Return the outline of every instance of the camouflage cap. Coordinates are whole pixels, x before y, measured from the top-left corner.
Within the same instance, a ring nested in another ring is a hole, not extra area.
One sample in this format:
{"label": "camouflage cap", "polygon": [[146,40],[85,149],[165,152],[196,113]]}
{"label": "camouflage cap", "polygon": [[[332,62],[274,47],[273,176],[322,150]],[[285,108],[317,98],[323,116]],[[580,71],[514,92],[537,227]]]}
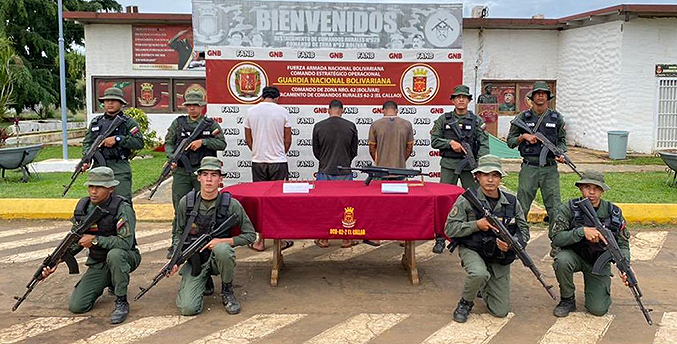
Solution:
{"label": "camouflage cap", "polygon": [[454,93],[449,98],[453,100],[456,96],[463,95],[469,98],[469,100],[472,100],[472,94],[470,94],[470,90],[468,86],[464,85],[459,85],[454,88]]}
{"label": "camouflage cap", "polygon": [[548,100],[551,100],[554,96],[551,91],[548,85],[545,81],[536,81],[534,84],[533,88],[527,95],[528,98],[533,100],[533,93],[540,91],[546,92],[548,95]]}
{"label": "camouflage cap", "polygon": [[83,184],[86,186],[92,186],[113,187],[118,185],[120,182],[114,179],[114,173],[112,169],[108,167],[103,166],[99,166],[92,169],[88,172],[88,180]]}
{"label": "camouflage cap", "polygon": [[609,191],[610,187],[604,182],[604,177],[603,173],[598,171],[592,170],[587,170],[582,173],[581,180],[575,182],[575,186],[579,187],[580,185],[585,184],[590,184],[598,186],[604,191]]}
{"label": "camouflage cap", "polygon": [[182,106],[193,105],[204,106],[206,105],[205,96],[203,92],[199,91],[189,91],[185,96],[185,100],[182,104]]}
{"label": "camouflage cap", "polygon": [[105,90],[103,96],[99,97],[98,99],[101,103],[105,100],[117,100],[119,101],[124,105],[128,104],[127,103],[123,97],[124,97],[124,93],[123,92],[120,88],[114,87],[110,87]]}
{"label": "camouflage cap", "polygon": [[204,170],[215,171],[219,171],[222,175],[224,174],[222,169],[223,163],[217,157],[207,156],[207,157],[202,158],[200,167],[196,170],[197,175],[198,174]]}
{"label": "camouflage cap", "polygon": [[507,173],[503,170],[501,165],[500,158],[494,155],[485,155],[480,157],[478,161],[478,167],[471,171],[474,174],[478,172],[486,173],[490,173],[495,171],[500,173],[502,178],[503,177],[507,176]]}

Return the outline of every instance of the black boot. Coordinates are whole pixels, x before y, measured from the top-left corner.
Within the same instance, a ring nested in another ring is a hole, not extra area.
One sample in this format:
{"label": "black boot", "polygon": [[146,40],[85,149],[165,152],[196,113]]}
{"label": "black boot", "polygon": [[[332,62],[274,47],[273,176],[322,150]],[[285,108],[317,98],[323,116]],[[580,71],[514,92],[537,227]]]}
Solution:
{"label": "black boot", "polygon": [[222,302],[225,307],[227,313],[232,315],[240,313],[240,304],[236,299],[234,294],[232,282],[230,283],[222,283]]}
{"label": "black boot", "polygon": [[111,315],[110,322],[112,324],[117,324],[121,323],[125,321],[129,313],[129,304],[127,301],[126,295],[122,296],[118,296],[115,302],[115,309]]}
{"label": "black boot", "polygon": [[575,295],[571,297],[567,298],[561,298],[561,299],[559,303],[555,308],[553,312],[553,314],[557,317],[564,317],[568,316],[570,312],[576,311],[575,299]]}
{"label": "black boot", "polygon": [[446,241],[444,237],[436,237],[435,242],[435,244],[432,250],[433,253],[440,254],[444,251]]}
{"label": "black boot", "polygon": [[454,312],[453,317],[454,321],[461,323],[465,323],[474,304],[475,303],[467,301],[462,298],[461,298],[458,303],[457,307]]}
{"label": "black boot", "polygon": [[203,293],[204,296],[209,296],[213,295],[214,291],[214,285],[213,280],[211,276],[208,276],[205,289]]}

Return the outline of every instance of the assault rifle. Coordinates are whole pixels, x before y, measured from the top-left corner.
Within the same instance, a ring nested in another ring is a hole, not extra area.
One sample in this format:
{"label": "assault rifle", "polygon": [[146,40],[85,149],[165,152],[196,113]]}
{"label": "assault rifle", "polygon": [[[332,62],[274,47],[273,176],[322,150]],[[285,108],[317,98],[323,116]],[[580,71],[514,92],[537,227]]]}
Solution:
{"label": "assault rifle", "polygon": [[14,297],[17,301],[15,305],[11,308],[14,312],[33,290],[40,281],[44,280],[42,273],[44,268],[54,268],[59,262],[64,261],[68,267],[70,274],[79,274],[79,269],[78,264],[75,258],[71,253],[71,247],[78,242],[82,235],[104,216],[109,212],[97,206],[90,214],[78,224],[74,225],[65,237],[54,250],[53,252],[46,257],[34,274],[31,280],[26,286],[27,290],[22,297]]}
{"label": "assault rifle", "polygon": [[[462,173],[463,169],[466,165],[473,171],[478,165],[477,161],[471,146],[466,141],[462,140],[458,142],[461,144],[463,152],[465,158],[457,165],[454,174],[459,175]],[[460,140],[461,134],[458,128],[458,121],[451,123],[451,128]]]}
{"label": "assault rifle", "polygon": [[105,159],[100,151],[100,147],[105,139],[109,137],[122,123],[125,123],[125,119],[122,118],[122,116],[116,115],[109,127],[101,135],[97,136],[93,143],[76,166],[74,171],[71,176],[71,179],[68,185],[65,185],[61,196],[64,197],[82,172],[82,168],[84,164],[91,164],[94,159],[99,166],[105,166],[106,162]]}
{"label": "assault rifle", "polygon": [[189,137],[183,139],[176,148],[168,161],[164,165],[160,175],[154,184],[147,199],[150,200],[157,191],[160,185],[167,177],[171,171],[171,167],[173,163],[183,162],[183,165],[187,170],[190,169],[191,164],[186,153],[187,149],[192,142],[196,140],[209,123],[203,118],[194,130]]}
{"label": "assault rifle", "polygon": [[375,166],[369,166],[361,168],[357,168],[337,166],[337,170],[346,170],[363,172],[368,174],[368,176],[365,180],[365,185],[369,185],[371,181],[374,177],[383,178],[412,177],[418,175],[422,175],[422,170],[394,168],[381,167]]}
{"label": "assault rifle", "polygon": [[605,251],[595,262],[592,268],[592,274],[601,275],[604,267],[612,260],[620,272],[626,275],[626,280],[633,295],[648,324],[652,326],[653,322],[649,313],[652,309],[645,308],[641,299],[643,295],[639,287],[636,276],[629,263],[622,254],[613,233],[601,223],[596,213],[592,204],[588,198],[583,198],[582,200],[575,203],[582,211],[585,216],[594,223],[597,230],[603,236],[606,241]]}
{"label": "assault rifle", "polygon": [[482,212],[487,220],[494,228],[490,228],[498,238],[509,245],[510,249],[512,249],[525,266],[530,269],[540,284],[545,288],[549,295],[555,301],[556,297],[552,290],[553,286],[546,284],[542,274],[519,241],[509,233],[508,229],[504,225],[494,214],[482,204],[473,191],[468,189],[462,194],[470,203],[472,207]]}
{"label": "assault rifle", "polygon": [[536,131],[530,127],[522,120],[518,118],[516,118],[511,121],[511,124],[516,126],[526,131],[530,134],[535,136],[542,144],[546,149],[542,149],[539,158],[539,166],[545,166],[547,156],[548,152],[552,152],[556,157],[560,156],[564,159],[564,163],[570,167],[580,178],[583,175],[578,171],[576,166],[566,154],[563,150],[559,148],[550,141],[540,132]]}
{"label": "assault rifle", "polygon": [[210,242],[213,238],[218,237],[224,233],[234,225],[237,218],[236,214],[232,214],[216,229],[209,233],[203,234],[192,241],[190,243],[186,249],[181,250],[182,246],[181,242],[175,249],[171,259],[162,267],[160,271],[153,279],[147,288],[140,287],[140,292],[135,296],[134,300],[137,301],[164,278],[168,277],[175,265],[181,265],[191,258],[194,254],[198,254],[201,249]]}

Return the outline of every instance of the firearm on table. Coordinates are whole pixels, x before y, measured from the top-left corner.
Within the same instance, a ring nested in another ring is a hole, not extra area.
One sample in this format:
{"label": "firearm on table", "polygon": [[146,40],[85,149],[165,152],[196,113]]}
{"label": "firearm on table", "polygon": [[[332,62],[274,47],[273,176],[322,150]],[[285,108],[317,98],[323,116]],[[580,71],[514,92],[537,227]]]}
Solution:
{"label": "firearm on table", "polygon": [[33,290],[40,281],[45,280],[42,274],[44,268],[52,269],[63,260],[68,267],[70,274],[79,274],[79,269],[78,264],[74,256],[71,252],[71,248],[82,238],[82,235],[104,216],[109,212],[97,206],[96,206],[92,212],[80,223],[73,226],[73,227],[52,253],[47,256],[34,274],[32,278],[26,286],[27,290],[22,297],[14,297],[18,302],[12,307],[12,311],[16,310]]}
{"label": "firearm on table", "polygon": [[526,131],[530,134],[535,136],[542,144],[546,149],[541,150],[539,158],[539,166],[545,166],[548,153],[551,152],[557,157],[560,156],[564,159],[564,163],[570,167],[575,173],[582,177],[582,174],[578,171],[576,166],[566,154],[563,150],[558,147],[549,140],[540,132],[536,132],[530,127],[522,120],[518,118],[514,118],[510,123]]}
{"label": "firearm on table", "polygon": [[490,228],[498,238],[509,245],[510,249],[512,249],[525,266],[530,269],[540,284],[545,288],[549,295],[555,301],[556,297],[552,290],[553,286],[549,285],[545,282],[542,274],[519,241],[513,236],[510,233],[503,223],[482,204],[473,191],[468,189],[462,194],[470,203],[472,207],[482,212],[489,223],[494,228]]}
{"label": "firearm on table", "polygon": [[641,299],[643,295],[640,288],[635,274],[630,265],[629,261],[623,256],[613,233],[601,223],[596,213],[592,204],[588,198],[583,198],[582,200],[575,203],[582,211],[585,216],[594,223],[597,230],[603,236],[606,241],[605,251],[595,262],[592,268],[592,273],[598,275],[602,275],[604,267],[612,260],[620,272],[625,274],[627,283],[634,297],[648,324],[652,326],[653,322],[649,312],[653,310],[645,308]]}
{"label": "firearm on table", "polygon": [[337,166],[338,170],[346,170],[363,172],[368,174],[368,176],[365,180],[365,184],[369,185],[371,181],[374,177],[382,178],[387,177],[413,177],[418,175],[422,175],[422,170],[394,168],[381,167],[373,166],[369,166],[361,168],[355,168],[349,167]]}
{"label": "firearm on table", "polygon": [[173,163],[183,162],[183,166],[187,167],[191,166],[190,162],[187,155],[187,150],[190,144],[197,139],[204,129],[205,130],[208,123],[203,119],[192,132],[190,136],[182,140],[176,148],[170,158],[163,166],[161,173],[151,189],[150,193],[147,199],[150,200],[157,191],[160,185],[168,176],[171,171]]}
{"label": "firearm on table", "polygon": [[183,250],[181,250],[183,243],[179,243],[175,249],[171,259],[162,267],[159,273],[155,276],[147,288],[139,287],[140,291],[133,300],[137,301],[164,278],[168,277],[175,265],[179,266],[189,260],[194,255],[199,253],[199,251],[213,239],[219,237],[234,225],[237,218],[236,214],[232,214],[217,228],[209,233],[203,234],[190,242],[187,248]]}
{"label": "firearm on table", "polygon": [[82,172],[82,167],[86,164],[91,164],[94,159],[99,166],[105,166],[106,162],[105,159],[100,151],[100,147],[105,139],[109,137],[117,127],[126,121],[120,116],[116,116],[106,131],[104,131],[101,135],[97,136],[92,144],[78,163],[72,173],[70,182],[65,186],[61,196],[64,197]]}
{"label": "firearm on table", "polygon": [[466,165],[471,169],[469,170],[474,170],[478,165],[476,158],[474,155],[472,148],[467,142],[461,139],[461,134],[458,128],[458,120],[450,125],[452,129],[459,139],[465,158],[457,164],[454,174],[460,175]]}

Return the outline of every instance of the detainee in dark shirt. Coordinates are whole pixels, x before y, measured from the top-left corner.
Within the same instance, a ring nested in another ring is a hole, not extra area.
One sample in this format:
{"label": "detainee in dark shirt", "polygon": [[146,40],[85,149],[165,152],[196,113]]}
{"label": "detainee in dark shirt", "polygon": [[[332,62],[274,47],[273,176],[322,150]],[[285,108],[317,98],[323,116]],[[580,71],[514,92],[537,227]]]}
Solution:
{"label": "detainee in dark shirt", "polygon": [[[342,118],[343,110],[343,105],[341,101],[334,99],[329,103],[329,118],[316,123],[313,129],[312,140],[313,154],[319,161],[319,169],[315,180],[352,180],[353,176],[351,170],[339,171],[337,166],[343,166],[347,167],[351,166],[353,159],[357,156],[358,144],[358,136],[357,129],[354,123],[346,119]],[[329,243],[327,239],[317,239],[315,244],[323,248],[329,247]],[[343,240],[341,247],[346,248],[355,245],[357,242],[350,240]]]}

